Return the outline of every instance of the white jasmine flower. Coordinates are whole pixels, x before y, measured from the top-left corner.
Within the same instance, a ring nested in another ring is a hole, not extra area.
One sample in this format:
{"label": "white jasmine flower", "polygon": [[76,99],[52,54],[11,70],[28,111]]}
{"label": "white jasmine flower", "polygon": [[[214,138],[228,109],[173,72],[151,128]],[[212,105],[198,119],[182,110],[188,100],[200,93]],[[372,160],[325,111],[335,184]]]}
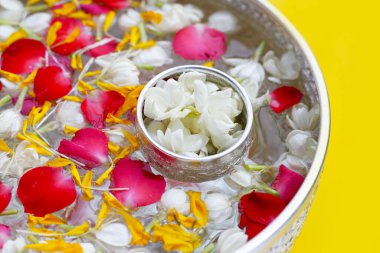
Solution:
{"label": "white jasmine flower", "polygon": [[177,4],[164,4],[161,9],[154,9],[155,12],[160,13],[163,17],[162,21],[158,24],[152,24],[147,26],[156,31],[163,33],[173,33],[185,27],[195,23],[199,23],[203,17],[203,12],[196,7],[190,4],[185,5]]}
{"label": "white jasmine flower", "polygon": [[173,79],[171,79],[167,81],[162,81],[158,82],[157,86],[149,89],[145,96],[144,112],[145,116],[158,121],[171,118],[171,119],[182,118],[186,117],[192,110],[185,108],[192,103],[191,94],[184,89],[186,88]]}
{"label": "white jasmine flower", "polygon": [[230,75],[239,81],[246,91],[250,98],[252,103],[256,99],[259,91],[265,78],[265,72],[263,68],[260,63],[253,59],[240,59],[237,58],[233,59],[224,59],[225,63],[234,67],[228,71]]}
{"label": "white jasmine flower", "polygon": [[308,170],[308,167],[307,163],[300,158],[287,152],[281,155],[279,159],[275,162],[274,166],[277,167],[281,167],[279,166],[284,165],[288,168],[298,172],[299,173],[305,176]]}
{"label": "white jasmine flower", "polygon": [[2,249],[2,252],[7,253],[19,253],[23,252],[24,248],[26,245],[25,239],[22,237],[18,237],[14,240],[10,240],[6,241]]}
{"label": "white jasmine flower", "polygon": [[110,127],[110,129],[108,129],[107,128],[106,133],[109,139],[109,141],[119,146],[125,146],[128,141],[126,140],[125,136],[124,131],[134,134],[134,127],[131,125],[118,124]]}
{"label": "white jasmine flower", "polygon": [[146,66],[159,67],[163,66],[167,64],[170,64],[174,61],[171,57],[171,42],[162,41],[161,42],[157,42],[155,46],[146,49],[140,50],[138,51],[136,56],[132,59],[135,64],[137,65]]}
{"label": "white jasmine flower", "polygon": [[127,32],[129,31],[131,27],[136,27],[140,24],[139,23],[143,21],[139,12],[131,8],[129,8],[126,13],[122,14],[120,17],[118,21],[119,26],[122,31]]}
{"label": "white jasmine flower", "polygon": [[229,177],[233,183],[242,188],[245,188],[251,186],[252,182],[252,175],[247,171],[246,171],[244,167],[239,165],[234,166],[235,170],[229,175]]}
{"label": "white jasmine flower", "polygon": [[11,158],[8,155],[8,153],[2,152],[0,152],[0,174],[8,174],[7,171],[9,168],[11,162]]}
{"label": "white jasmine flower", "polygon": [[233,252],[241,247],[247,242],[248,238],[248,237],[243,231],[238,228],[232,228],[223,232],[219,237],[216,247],[216,252],[219,253],[229,253]]}
{"label": "white jasmine flower", "polygon": [[22,129],[23,121],[23,117],[19,112],[12,108],[2,111],[0,114],[0,123],[1,121],[0,128],[0,138],[4,139],[13,138],[17,135],[18,132]]}
{"label": "white jasmine flower", "polygon": [[226,195],[221,193],[211,193],[206,195],[206,197],[204,201],[207,207],[208,213],[209,222],[212,223],[220,223],[230,218],[233,212],[232,205],[230,198]]}
{"label": "white jasmine flower", "polygon": [[220,11],[213,13],[208,19],[208,23],[209,27],[216,29],[222,32],[227,33],[235,32],[237,29],[238,24],[237,20],[234,15],[233,16],[230,12],[224,11]]}
{"label": "white jasmine flower", "polygon": [[24,10],[24,6],[21,1],[15,0],[0,0],[0,19],[2,20],[6,20],[10,22],[19,22],[23,15]]}
{"label": "white jasmine flower", "polygon": [[0,25],[0,41],[4,41],[10,37],[13,33],[17,31],[18,30],[14,27],[9,25]]}
{"label": "white jasmine flower", "polygon": [[48,158],[40,157],[36,150],[32,148],[28,148],[31,142],[27,141],[22,141],[17,147],[15,151],[11,168],[10,173],[10,174],[14,175],[18,177],[21,177],[26,169],[28,169],[41,166],[45,164],[47,162]]}
{"label": "white jasmine flower", "polygon": [[311,163],[313,159],[318,145],[317,141],[313,138],[311,133],[306,131],[296,130],[294,130],[288,134],[286,141],[286,145],[288,148],[291,154],[295,155],[299,157],[303,160],[309,163]]}
{"label": "white jasmine flower", "polygon": [[26,29],[31,31],[38,35],[43,36],[46,32],[50,25],[51,20],[53,16],[49,13],[44,12],[40,12],[31,15],[25,18],[21,23],[21,27],[26,28]]}
{"label": "white jasmine flower", "polygon": [[[189,92],[193,92],[194,90],[195,83],[201,81],[202,83],[206,83],[206,78],[207,78],[206,74],[192,71],[193,72],[189,72],[181,74],[178,80],[178,82],[182,84],[186,87]],[[216,90],[220,90],[219,89],[215,84],[216,88]]]}
{"label": "white jasmine flower", "polygon": [[162,196],[160,201],[160,205],[164,210],[169,211],[172,209],[176,209],[179,213],[186,215],[190,212],[190,206],[188,196],[184,190],[173,188],[171,189],[166,191]]}
{"label": "white jasmine flower", "polygon": [[101,76],[102,80],[106,81],[118,86],[137,85],[139,84],[139,77],[140,73],[134,63],[126,56],[108,55],[98,57],[95,61],[97,65],[103,68]]}
{"label": "white jasmine flower", "polygon": [[125,225],[118,223],[113,223],[104,225],[98,230],[95,233],[96,238],[101,241],[109,245],[117,247],[123,247],[128,246],[131,240],[131,235],[128,229]]}
{"label": "white jasmine flower", "polygon": [[281,60],[277,57],[273,51],[268,51],[263,58],[263,65],[266,71],[275,77],[285,80],[294,80],[298,78],[301,70],[301,66],[295,55],[293,51],[289,51],[282,55]]}
{"label": "white jasmine flower", "polygon": [[294,106],[293,107],[290,116],[287,115],[287,120],[290,126],[294,129],[309,131],[313,130],[317,127],[320,114],[320,109],[318,104],[317,104],[312,108],[309,110],[307,106],[305,104],[301,103]]}
{"label": "white jasmine flower", "polygon": [[80,245],[83,251],[83,253],[95,253],[96,251],[96,250],[93,244],[89,243],[80,243]]}
{"label": "white jasmine flower", "polygon": [[66,125],[80,129],[86,126],[85,118],[84,117],[81,110],[81,104],[76,102],[70,101],[64,101],[58,105],[57,111],[55,117],[56,121],[59,123],[62,130],[64,129]]}
{"label": "white jasmine flower", "polygon": [[209,138],[201,134],[191,134],[190,130],[184,127],[181,121],[177,119],[171,121],[167,128],[165,132],[160,131],[162,130],[157,131],[155,138],[159,144],[171,151],[180,154],[193,157],[196,157],[200,151],[207,152],[206,146],[209,140]]}

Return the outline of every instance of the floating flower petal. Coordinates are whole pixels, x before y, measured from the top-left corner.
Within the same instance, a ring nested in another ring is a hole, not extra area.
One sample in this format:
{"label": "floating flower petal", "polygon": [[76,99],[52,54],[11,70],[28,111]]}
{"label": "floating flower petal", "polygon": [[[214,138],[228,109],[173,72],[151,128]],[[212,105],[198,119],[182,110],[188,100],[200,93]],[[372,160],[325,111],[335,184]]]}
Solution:
{"label": "floating flower petal", "polygon": [[187,60],[200,60],[204,61],[209,60],[218,60],[223,55],[224,55],[227,49],[226,43],[226,39],[225,35],[221,32],[217,30],[208,27],[207,25],[198,24],[186,27],[176,33],[173,40],[173,48],[174,52],[182,57]]}
{"label": "floating flower petal", "polygon": [[36,216],[41,217],[60,210],[70,205],[75,201],[77,194],[72,177],[66,174],[64,168],[42,167],[38,167],[28,171],[21,177],[17,191],[17,195],[24,207],[26,213],[30,213]]}
{"label": "floating flower petal", "polygon": [[12,186],[10,186],[4,185],[0,180],[0,213],[1,213],[6,209],[10,202],[12,197]]}
{"label": "floating flower petal", "polygon": [[272,184],[272,188],[278,191],[280,195],[280,197],[285,203],[289,203],[296,193],[301,186],[304,180],[303,176],[289,169],[285,166],[281,165],[279,169],[279,172],[276,178]]}
{"label": "floating flower petal", "polygon": [[299,103],[302,99],[303,95],[297,88],[290,86],[283,86],[279,88],[278,88],[271,93],[271,99],[270,106],[272,110],[276,113],[280,113]]}
{"label": "floating flower petal", "polygon": [[39,104],[43,104],[46,101],[50,101],[58,99],[63,97],[69,93],[72,88],[71,83],[72,83],[70,75],[62,70],[60,67],[54,66],[44,67],[39,69],[36,75],[34,83],[34,91],[37,100]]}
{"label": "floating flower petal", "polygon": [[[10,227],[6,226],[7,225],[0,224],[0,249],[2,249],[5,243],[10,239],[11,239],[11,231]],[[4,253],[6,252],[4,251],[3,251]]]}
{"label": "floating flower petal", "polygon": [[99,166],[107,162],[108,152],[108,140],[106,135],[101,131],[96,129],[88,128],[77,131],[74,137],[71,141],[65,140],[67,139],[62,140],[58,149],[59,152],[68,156],[82,163],[86,166],[86,169],[91,169]]}
{"label": "floating flower petal", "polygon": [[31,73],[42,65],[44,61],[46,51],[46,47],[39,41],[30,39],[20,39],[15,42],[5,49],[1,57],[1,63],[2,61],[1,69],[15,74],[27,74]]}
{"label": "floating flower petal", "polygon": [[159,201],[165,190],[166,183],[163,177],[152,173],[145,163],[136,160],[132,160],[129,158],[122,158],[117,164],[111,175],[111,187],[116,188],[129,188],[129,190],[121,191],[111,191],[120,202],[129,207],[132,208],[149,205]]}

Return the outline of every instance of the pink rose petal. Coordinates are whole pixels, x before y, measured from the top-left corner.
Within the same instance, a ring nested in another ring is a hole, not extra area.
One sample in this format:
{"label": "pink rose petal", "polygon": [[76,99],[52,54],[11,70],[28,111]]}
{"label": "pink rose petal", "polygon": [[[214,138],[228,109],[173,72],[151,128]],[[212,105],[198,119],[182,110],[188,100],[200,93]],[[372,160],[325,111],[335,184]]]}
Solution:
{"label": "pink rose petal", "polygon": [[111,188],[129,188],[129,190],[121,191],[110,191],[121,203],[131,208],[134,208],[149,205],[159,201],[165,190],[166,184],[165,180],[162,176],[153,174],[150,170],[146,163],[128,158],[122,158],[116,165],[111,176]]}
{"label": "pink rose petal", "polygon": [[42,217],[46,215],[60,210],[70,205],[75,201],[77,194],[74,182],[70,174],[66,173],[63,168],[43,167],[39,167],[27,171],[20,179],[17,191],[17,195],[24,207],[26,213],[29,213],[39,217]]}
{"label": "pink rose petal", "polygon": [[[35,99],[28,97],[24,99],[21,111],[21,114],[25,116],[28,116],[33,107],[38,107],[38,103]],[[17,103],[18,97],[13,97],[12,100],[13,105],[15,105]]]}
{"label": "pink rose petal", "polygon": [[84,169],[91,169],[100,166],[104,164],[108,161],[108,139],[105,133],[99,130],[91,128],[84,128],[77,131],[73,139],[70,141],[63,139],[60,144],[58,148],[58,152],[68,156],[84,164],[87,167]]}
{"label": "pink rose petal", "polygon": [[94,127],[102,129],[105,128],[105,120],[110,112],[112,114],[116,113],[119,108],[124,104],[125,98],[117,92],[113,91],[96,91],[92,93],[82,102],[81,109],[87,121],[93,125]]}
{"label": "pink rose petal", "polygon": [[90,50],[86,53],[91,57],[95,57],[94,58],[111,53],[115,51],[118,44],[118,42],[114,40],[111,41],[103,45]]}
{"label": "pink rose petal", "polygon": [[40,67],[44,62],[45,55],[46,51],[46,47],[39,41],[30,39],[21,39],[16,41],[9,46],[5,49],[1,56],[1,60],[2,64],[1,69],[15,74],[27,74],[31,73],[36,69]]}
{"label": "pink rose petal", "polygon": [[297,88],[290,86],[283,86],[278,88],[271,93],[271,101],[270,106],[272,110],[276,113],[280,113],[301,102],[303,95]]}
{"label": "pink rose petal", "polygon": [[94,3],[96,3],[100,5],[108,7],[112,9],[122,9],[127,8],[130,4],[130,0],[94,0]]}
{"label": "pink rose petal", "polygon": [[272,184],[272,188],[278,191],[280,195],[280,197],[285,203],[289,203],[296,193],[301,186],[304,180],[303,176],[289,169],[285,166],[281,165],[279,169],[279,172],[276,178]]}
{"label": "pink rose petal", "polygon": [[95,15],[99,15],[106,14],[111,10],[108,7],[96,4],[81,4],[80,7],[82,10],[90,14]]}
{"label": "pink rose petal", "polygon": [[182,57],[187,60],[218,60],[223,55],[224,55],[227,49],[226,43],[226,39],[225,34],[215,29],[210,28],[207,25],[197,24],[196,25],[192,25],[182,29],[175,34],[173,41],[173,48],[174,52]]}
{"label": "pink rose petal", "polygon": [[[0,249],[2,249],[5,243],[10,239],[11,239],[11,231],[10,227],[6,226],[7,225],[0,224]],[[6,253],[5,251],[4,253]]]}
{"label": "pink rose petal", "polygon": [[0,180],[0,213],[1,213],[6,209],[10,202],[12,197],[12,186],[10,186],[4,185]]}

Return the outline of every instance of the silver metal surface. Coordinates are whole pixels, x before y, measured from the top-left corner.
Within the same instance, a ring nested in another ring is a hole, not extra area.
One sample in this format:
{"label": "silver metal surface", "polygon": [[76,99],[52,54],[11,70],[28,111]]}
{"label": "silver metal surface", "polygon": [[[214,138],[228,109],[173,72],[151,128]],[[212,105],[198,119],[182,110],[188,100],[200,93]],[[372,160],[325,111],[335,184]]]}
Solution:
{"label": "silver metal surface", "polygon": [[[137,130],[140,143],[140,149],[153,167],[158,171],[167,177],[175,180],[189,182],[203,182],[219,178],[232,170],[234,165],[240,162],[247,153],[252,142],[252,132],[253,116],[252,107],[248,96],[242,87],[231,77],[223,72],[216,69],[197,65],[187,65],[172,68],[163,72],[156,76],[146,85],[139,98],[137,106]],[[220,153],[209,156],[196,158],[180,155],[170,151],[163,147],[154,140],[145,127],[143,111],[144,106],[145,96],[148,90],[156,85],[158,81],[168,78],[175,78],[183,73],[195,71],[206,74],[207,80],[215,83],[221,87],[230,87],[237,92],[241,98],[243,103],[242,120],[244,131],[241,137],[234,145]]]}

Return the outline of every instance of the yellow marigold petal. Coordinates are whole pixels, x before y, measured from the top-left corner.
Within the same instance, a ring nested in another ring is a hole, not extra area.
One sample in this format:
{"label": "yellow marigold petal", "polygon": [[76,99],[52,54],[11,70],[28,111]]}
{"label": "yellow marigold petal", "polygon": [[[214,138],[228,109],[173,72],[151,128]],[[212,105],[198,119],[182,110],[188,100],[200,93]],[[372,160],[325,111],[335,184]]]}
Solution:
{"label": "yellow marigold petal", "polygon": [[76,11],[68,15],[68,17],[80,20],[92,20],[92,15],[81,10],[77,10],[79,11]]}
{"label": "yellow marigold petal", "polygon": [[43,243],[31,244],[25,246],[25,249],[30,249],[42,252],[48,252],[73,253],[81,253],[84,251],[79,243],[69,243],[65,242],[62,238],[59,238],[55,240],[47,240]]}
{"label": "yellow marigold petal", "polygon": [[23,80],[20,87],[21,88],[28,86],[29,86],[29,85],[34,83],[34,80],[38,70],[36,69]]}
{"label": "yellow marigold petal", "polygon": [[60,1],[61,0],[44,0],[45,3],[50,7],[51,7],[56,4],[56,3]]}
{"label": "yellow marigold petal", "polygon": [[89,222],[86,221],[86,222],[79,226],[77,226],[72,229],[65,234],[68,236],[77,236],[82,235],[89,231],[90,230],[90,226]]}
{"label": "yellow marigold petal", "polygon": [[80,186],[81,184],[80,175],[76,166],[74,163],[71,163],[70,166],[70,172],[76,184]]}
{"label": "yellow marigold petal", "polygon": [[22,82],[23,79],[22,76],[9,72],[5,71],[0,69],[0,72],[1,76],[8,80],[8,81],[13,82]]}
{"label": "yellow marigold petal", "polygon": [[122,39],[118,44],[116,48],[116,51],[121,51],[125,48],[129,41],[130,41],[131,37],[129,33],[125,33]]}
{"label": "yellow marigold petal", "polygon": [[31,232],[40,234],[42,236],[51,236],[53,237],[60,236],[64,235],[64,233],[57,231],[52,230],[47,228],[35,227],[31,227],[30,230]]}
{"label": "yellow marigold petal", "polygon": [[140,14],[143,19],[147,22],[152,22],[156,24],[158,24],[162,22],[163,16],[159,13],[152,11],[145,11],[147,12],[143,12]]}
{"label": "yellow marigold petal", "polygon": [[56,8],[52,10],[54,15],[57,16],[67,16],[76,10],[77,7],[75,3],[73,2],[69,2],[64,4],[63,3],[62,7],[58,8]]}
{"label": "yellow marigold petal", "polygon": [[106,123],[111,124],[123,124],[128,125],[132,123],[129,120],[120,118],[113,115],[114,114],[109,113],[107,116],[106,121]]}
{"label": "yellow marigold petal", "polygon": [[141,85],[139,86],[135,86],[135,88],[130,92],[126,95],[126,98],[124,103],[120,108],[115,115],[117,117],[121,117],[123,114],[136,107],[137,105],[138,98],[144,87],[145,86]]}
{"label": "yellow marigold petal", "polygon": [[107,13],[104,24],[103,30],[106,34],[107,33],[113,23],[114,20],[116,16],[116,13],[113,11],[111,11]]}
{"label": "yellow marigold petal", "polygon": [[82,24],[85,26],[89,27],[94,28],[96,27],[96,23],[92,20],[82,20]]}
{"label": "yellow marigold petal", "polygon": [[80,93],[86,95],[90,92],[95,90],[95,88],[89,84],[82,80],[79,80],[78,86],[77,88]]}
{"label": "yellow marigold petal", "polygon": [[65,125],[64,132],[66,135],[71,135],[76,133],[79,129],[68,125]]}
{"label": "yellow marigold petal", "polygon": [[77,70],[78,68],[77,58],[75,54],[74,54],[71,56],[71,60],[70,64],[72,69]]}
{"label": "yellow marigold petal", "polygon": [[45,226],[54,225],[66,224],[67,222],[63,219],[53,214],[48,214],[43,217],[37,217],[30,214],[28,216],[28,224],[31,228],[32,227],[36,225],[41,225]]}
{"label": "yellow marigold petal", "polygon": [[143,246],[148,244],[149,238],[150,237],[149,233],[145,232],[145,229],[141,222],[126,211],[121,211],[120,213],[125,221],[132,236],[132,239],[130,244],[133,246]]}
{"label": "yellow marigold petal", "polygon": [[77,66],[79,70],[82,70],[83,68],[83,62],[81,54],[79,54],[76,56],[77,60]]}
{"label": "yellow marigold petal", "polygon": [[8,153],[13,154],[13,150],[9,148],[9,147],[6,142],[2,139],[0,139],[0,151]]}
{"label": "yellow marigold petal", "polygon": [[141,2],[138,0],[132,0],[130,3],[130,7],[133,8],[139,8],[141,6]]}
{"label": "yellow marigold petal", "polygon": [[201,65],[204,65],[202,66],[210,67],[214,67],[215,66],[215,62],[211,61],[207,61]]}
{"label": "yellow marigold petal", "polygon": [[98,215],[98,216],[95,227],[96,230],[99,229],[107,218],[109,214],[110,210],[109,206],[104,202],[103,201]]}
{"label": "yellow marigold petal", "polygon": [[115,156],[117,156],[119,153],[121,149],[121,147],[111,142],[108,142],[108,148],[111,153]]}
{"label": "yellow marigold petal", "polygon": [[82,186],[83,194],[82,198],[86,201],[90,201],[90,200],[94,199],[94,195],[93,197],[91,186],[92,188],[92,182],[93,172],[91,171],[87,171],[83,179],[81,186]]}
{"label": "yellow marigold petal", "polygon": [[80,28],[79,27],[75,27],[71,33],[66,37],[64,41],[60,42],[59,45],[72,43],[73,42],[80,36],[81,32]]}
{"label": "yellow marigold petal", "polygon": [[33,108],[29,114],[28,121],[28,123],[32,126],[34,126],[43,119],[46,115],[46,114],[50,109],[52,105],[52,103],[48,101],[45,101],[42,107],[33,107]]}
{"label": "yellow marigold petal", "polygon": [[63,158],[59,157],[47,162],[46,165],[52,167],[58,168],[59,167],[64,167],[70,165],[72,162],[70,160]]}
{"label": "yellow marigold petal", "polygon": [[114,208],[120,211],[127,210],[125,206],[121,203],[112,195],[110,193],[104,192],[103,195],[103,199],[109,206]]}
{"label": "yellow marigold petal", "polygon": [[132,146],[135,151],[138,147],[138,137],[135,135],[134,135],[123,129],[122,130],[122,131],[125,137]]}
{"label": "yellow marigold petal", "polygon": [[132,49],[136,50],[137,49],[147,49],[152,47],[156,45],[155,41],[153,40],[149,40],[145,42],[141,42],[133,46],[132,45]]}
{"label": "yellow marigold petal", "polygon": [[168,222],[177,222],[181,224],[183,226],[189,229],[194,227],[195,223],[196,225],[196,220],[192,217],[187,217],[179,213],[176,209],[172,209],[168,214],[167,218]]}
{"label": "yellow marigold petal", "polygon": [[26,148],[30,148],[35,150],[38,154],[46,156],[50,156],[53,154],[50,151],[45,148],[40,146],[35,143],[33,143],[29,144]]}
{"label": "yellow marigold petal", "polygon": [[128,146],[126,147],[115,157],[113,161],[116,162],[121,159],[125,157],[129,156],[129,155],[131,152],[131,148],[132,147]]}
{"label": "yellow marigold petal", "polygon": [[88,72],[83,75],[83,78],[95,76],[101,74],[102,71],[101,70],[98,70],[94,71]]}
{"label": "yellow marigold petal", "polygon": [[136,45],[140,39],[141,36],[139,31],[138,27],[131,27],[131,36],[130,41],[132,45]]}
{"label": "yellow marigold petal", "polygon": [[100,176],[99,177],[95,182],[95,185],[100,186],[102,185],[104,181],[110,177],[110,175],[112,172],[114,168],[114,166],[112,166],[109,168]]}
{"label": "yellow marigold petal", "polygon": [[66,100],[80,103],[84,100],[83,99],[79,97],[75,96],[65,96],[61,98],[64,100]]}
{"label": "yellow marigold petal", "polygon": [[50,46],[54,44],[54,43],[57,39],[57,33],[62,27],[62,23],[58,21],[56,21],[50,26],[48,30],[46,42],[48,46]]}
{"label": "yellow marigold petal", "polygon": [[162,226],[158,225],[155,225],[153,233],[151,238],[152,242],[162,241],[163,247],[166,251],[179,251],[185,253],[189,253],[194,251],[200,245],[201,241],[199,235],[190,233],[186,231],[176,224],[167,224]]}
{"label": "yellow marigold petal", "polygon": [[189,191],[188,194],[190,201],[190,210],[197,220],[195,227],[197,228],[201,228],[205,227],[207,223],[208,213],[206,205],[202,199],[201,198],[201,194],[202,193],[198,192]]}
{"label": "yellow marigold petal", "polygon": [[105,82],[99,79],[97,79],[97,86],[103,90],[116,91],[118,92],[120,89],[118,86]]}

